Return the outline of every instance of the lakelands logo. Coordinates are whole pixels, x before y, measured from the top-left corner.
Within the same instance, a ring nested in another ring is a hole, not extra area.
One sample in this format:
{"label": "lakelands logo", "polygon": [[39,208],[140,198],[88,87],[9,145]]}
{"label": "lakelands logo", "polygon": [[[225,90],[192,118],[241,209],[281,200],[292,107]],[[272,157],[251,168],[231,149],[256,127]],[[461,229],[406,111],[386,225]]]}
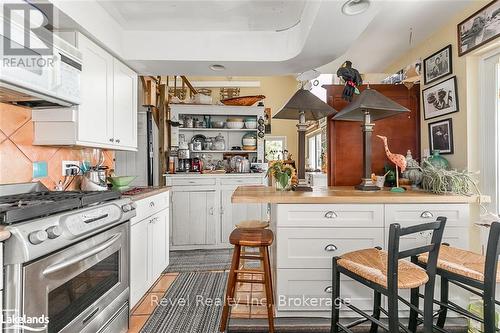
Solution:
{"label": "lakelands logo", "polygon": [[1,314],[0,320],[0,324],[4,327],[4,331],[9,332],[9,330],[18,330],[26,332],[41,332],[46,330],[48,326],[49,320],[47,316],[43,315],[35,317],[32,317],[24,315],[19,315],[18,311],[12,310],[3,310]]}
{"label": "lakelands logo", "polygon": [[50,4],[31,3],[25,2],[21,3],[3,3],[3,33],[5,37],[3,45],[3,56],[45,56],[53,54],[53,38],[50,32],[53,22],[53,6]]}

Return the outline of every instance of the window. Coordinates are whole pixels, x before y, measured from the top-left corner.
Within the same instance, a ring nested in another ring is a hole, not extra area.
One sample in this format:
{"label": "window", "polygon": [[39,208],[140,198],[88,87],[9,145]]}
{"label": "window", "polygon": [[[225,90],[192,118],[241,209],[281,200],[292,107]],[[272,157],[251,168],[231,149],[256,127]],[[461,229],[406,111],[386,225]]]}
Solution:
{"label": "window", "polygon": [[284,159],[284,155],[288,154],[287,153],[286,142],[286,136],[265,136],[265,162],[273,160]]}
{"label": "window", "polygon": [[473,149],[477,149],[479,159],[480,179],[480,187],[482,194],[491,196],[491,202],[488,206],[488,210],[493,213],[500,213],[500,156],[499,152],[500,142],[500,136],[498,131],[500,127],[500,118],[498,114],[500,107],[499,90],[500,92],[500,51],[496,50],[482,57],[479,62],[479,112],[477,112],[478,118],[478,134],[479,138],[478,142],[472,141]]}
{"label": "window", "polygon": [[322,163],[321,159],[322,149],[322,133],[320,132],[314,134],[307,137],[307,162],[306,169],[315,171],[316,170],[320,170]]}

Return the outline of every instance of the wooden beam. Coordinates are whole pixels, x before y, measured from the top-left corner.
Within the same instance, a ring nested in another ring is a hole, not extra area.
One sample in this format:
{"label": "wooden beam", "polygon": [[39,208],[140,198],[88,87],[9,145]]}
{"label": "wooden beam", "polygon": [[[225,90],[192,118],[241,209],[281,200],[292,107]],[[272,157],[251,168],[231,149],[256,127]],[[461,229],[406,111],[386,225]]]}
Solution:
{"label": "wooden beam", "polygon": [[190,91],[193,95],[197,94],[197,90],[195,89],[189,81],[186,76],[181,76],[182,82],[186,84],[190,90]]}
{"label": "wooden beam", "polygon": [[167,126],[166,117],[167,109],[166,96],[168,87],[164,84],[160,84],[159,87],[159,127],[158,125],[159,131],[159,173],[160,185],[165,185],[165,179],[162,175],[168,172],[168,162],[166,154],[168,147],[165,139],[166,137],[166,124]]}

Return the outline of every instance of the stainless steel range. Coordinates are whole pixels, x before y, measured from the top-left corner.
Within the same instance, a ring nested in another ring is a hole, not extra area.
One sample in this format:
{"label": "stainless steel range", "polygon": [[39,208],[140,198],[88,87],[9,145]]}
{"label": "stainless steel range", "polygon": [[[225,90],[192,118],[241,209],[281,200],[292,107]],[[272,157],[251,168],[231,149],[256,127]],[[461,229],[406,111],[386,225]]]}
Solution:
{"label": "stainless steel range", "polygon": [[[4,243],[4,260],[5,284],[3,329],[7,332],[30,332],[24,326],[44,332],[107,332],[111,333],[126,332],[128,328],[129,304],[129,220],[135,216],[135,204],[129,199],[121,198],[119,193],[111,191],[95,192],[51,192],[37,184],[20,184],[16,186],[0,186],[0,222],[13,235]],[[6,316],[28,320],[20,323],[6,323]]]}

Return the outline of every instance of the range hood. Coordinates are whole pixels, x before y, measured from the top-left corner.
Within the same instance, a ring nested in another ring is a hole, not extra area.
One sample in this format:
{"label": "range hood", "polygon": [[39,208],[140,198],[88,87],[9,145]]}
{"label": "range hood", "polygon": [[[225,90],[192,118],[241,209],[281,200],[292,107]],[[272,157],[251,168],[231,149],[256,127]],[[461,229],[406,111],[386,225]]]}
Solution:
{"label": "range hood", "polygon": [[67,101],[51,96],[47,95],[17,86],[4,82],[0,80],[0,102],[5,103],[32,108],[43,108],[66,107],[74,105],[74,103]]}

